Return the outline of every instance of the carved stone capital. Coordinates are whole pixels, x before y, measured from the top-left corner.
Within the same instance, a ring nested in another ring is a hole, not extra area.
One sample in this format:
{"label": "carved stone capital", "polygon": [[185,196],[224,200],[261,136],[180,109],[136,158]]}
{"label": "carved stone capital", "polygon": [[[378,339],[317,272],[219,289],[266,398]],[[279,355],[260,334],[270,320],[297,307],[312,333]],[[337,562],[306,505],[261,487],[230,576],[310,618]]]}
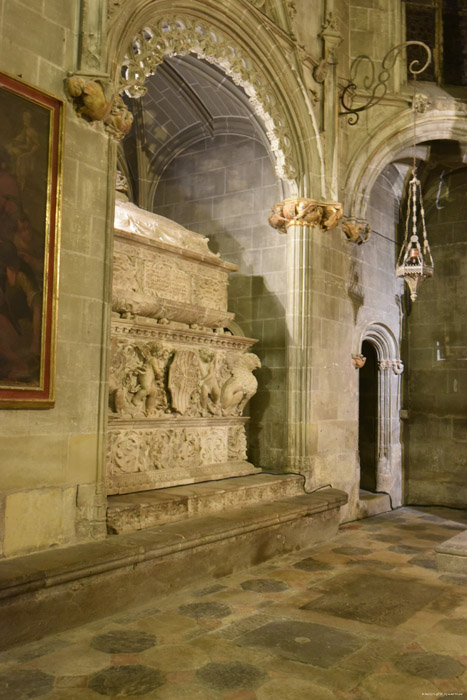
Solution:
{"label": "carved stone capital", "polygon": [[335,228],[343,215],[342,204],[335,202],[321,202],[306,198],[292,198],[287,199],[283,202],[275,205],[272,209],[273,212],[268,220],[271,226],[276,229],[281,233],[286,233],[289,227],[294,225],[314,227],[316,226],[325,231]]}
{"label": "carved stone capital", "polygon": [[127,108],[120,95],[116,94],[110,96],[106,95],[105,85],[102,81],[79,75],[74,75],[66,79],[65,88],[68,99],[72,101],[76,112],[78,116],[88,122],[103,122],[105,130],[117,141],[121,140],[129,133],[133,120],[133,116]]}
{"label": "carved stone capital", "polygon": [[352,357],[352,362],[355,369],[358,370],[362,368],[365,364],[367,359],[364,355],[360,354],[353,354]]}
{"label": "carved stone capital", "polygon": [[369,223],[366,220],[353,217],[345,217],[341,222],[341,227],[349,242],[352,242],[361,245],[367,242],[371,235],[372,230]]}
{"label": "carved stone capital", "polygon": [[390,368],[391,370],[392,363],[390,360],[382,360],[378,362],[378,369],[381,371],[388,371]]}

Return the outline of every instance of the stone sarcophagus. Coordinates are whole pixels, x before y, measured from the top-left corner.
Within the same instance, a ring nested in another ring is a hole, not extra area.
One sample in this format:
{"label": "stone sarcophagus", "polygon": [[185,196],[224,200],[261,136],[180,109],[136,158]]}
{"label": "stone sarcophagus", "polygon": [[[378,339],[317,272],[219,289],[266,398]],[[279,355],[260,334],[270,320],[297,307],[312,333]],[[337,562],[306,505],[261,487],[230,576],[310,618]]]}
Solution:
{"label": "stone sarcophagus", "polygon": [[257,381],[253,372],[260,367],[260,360],[248,349],[257,341],[232,335],[225,329],[234,316],[227,311],[228,274],[237,268],[209,251],[206,238],[157,215],[144,211],[129,202],[118,200],[116,207],[114,252],[113,313],[111,332],[111,362],[109,384],[109,422],[107,452],[107,486],[109,494],[126,493],[255,473],[259,470],[247,462],[244,407],[257,390]]}

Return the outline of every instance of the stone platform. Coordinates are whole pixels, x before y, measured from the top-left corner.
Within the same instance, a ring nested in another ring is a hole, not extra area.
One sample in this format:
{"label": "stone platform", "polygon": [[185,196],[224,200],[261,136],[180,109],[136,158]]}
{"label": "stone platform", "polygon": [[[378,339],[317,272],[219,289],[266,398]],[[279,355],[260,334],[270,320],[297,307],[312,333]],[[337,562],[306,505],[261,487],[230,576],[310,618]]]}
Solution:
{"label": "stone platform", "polygon": [[457,574],[467,574],[467,529],[444,542],[438,545],[435,549],[437,566],[437,570]]}
{"label": "stone platform", "polygon": [[360,519],[370,517],[391,511],[391,499],[389,495],[385,493],[374,493],[360,489],[359,494],[359,498],[356,510],[356,520]]}
{"label": "stone platform", "polygon": [[235,507],[206,515],[112,536],[102,541],[39,553],[0,562],[0,648],[4,649],[107,616],[177,590],[208,577],[218,578],[263,562],[279,554],[295,551],[332,538],[337,534],[340,507],[347,502],[347,493],[334,489],[327,489],[312,494],[284,495],[273,500]]}
{"label": "stone platform", "polygon": [[148,528],[168,522],[173,522],[190,518],[203,516],[229,509],[269,502],[279,498],[303,495],[303,478],[295,475],[277,475],[263,473],[256,475],[224,479],[220,480],[130,494],[108,497],[107,524],[109,534],[115,534]]}

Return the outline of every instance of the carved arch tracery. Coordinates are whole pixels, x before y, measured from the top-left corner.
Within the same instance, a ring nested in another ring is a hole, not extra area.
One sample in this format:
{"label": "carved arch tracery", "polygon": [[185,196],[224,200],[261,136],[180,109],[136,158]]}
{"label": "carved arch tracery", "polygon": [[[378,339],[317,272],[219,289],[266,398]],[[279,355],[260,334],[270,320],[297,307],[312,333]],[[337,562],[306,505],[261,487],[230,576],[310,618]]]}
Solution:
{"label": "carved arch tracery", "polygon": [[191,53],[202,59],[219,66],[236,84],[244,89],[253,108],[264,124],[269,142],[276,159],[276,167],[278,176],[284,179],[295,180],[298,174],[294,163],[295,159],[291,142],[287,132],[285,120],[274,96],[268,88],[266,78],[245,53],[217,28],[213,28],[206,22],[175,15],[169,15],[155,23],[142,29],[133,40],[122,62],[122,78],[118,92],[124,92],[131,97],[141,97],[147,91],[144,84],[148,76],[153,75],[165,57],[181,56]]}
{"label": "carved arch tracery", "polygon": [[[219,67],[246,93],[255,113],[260,117],[276,161],[276,170],[285,185],[288,196],[313,192],[314,196],[324,191],[323,171],[324,166],[319,131],[306,90],[298,72],[293,69],[295,50],[291,41],[271,34],[270,27],[258,21],[258,12],[248,1],[237,0],[224,9],[215,9],[195,0],[188,9],[184,3],[155,0],[149,2],[137,1],[131,12],[124,3],[110,24],[108,42],[109,69],[118,85],[118,89],[134,97],[144,93],[144,81],[155,72],[165,56],[192,54]],[[119,74],[123,65],[123,79]],[[309,164],[314,165],[312,174]]]}

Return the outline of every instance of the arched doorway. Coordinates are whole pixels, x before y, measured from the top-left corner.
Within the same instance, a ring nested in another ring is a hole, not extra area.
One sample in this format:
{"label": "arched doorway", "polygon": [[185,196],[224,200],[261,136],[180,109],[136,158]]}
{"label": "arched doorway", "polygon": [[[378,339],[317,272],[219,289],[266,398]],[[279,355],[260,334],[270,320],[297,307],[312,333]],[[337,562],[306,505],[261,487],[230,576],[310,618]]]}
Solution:
{"label": "arched doorway", "polygon": [[365,340],[362,344],[362,354],[367,359],[359,374],[359,445],[360,467],[360,489],[376,493],[377,487],[378,426],[378,366],[376,350],[371,342]]}
{"label": "arched doorway", "polygon": [[[358,345],[358,356],[363,355],[366,359],[359,371],[359,435],[360,468],[359,487],[363,491],[388,494],[391,498],[392,507],[402,504],[402,473],[400,435],[400,376],[403,370],[403,364],[400,359],[399,346],[393,333],[385,324],[373,322],[367,325],[361,333]],[[361,507],[362,514],[365,510]]]}

